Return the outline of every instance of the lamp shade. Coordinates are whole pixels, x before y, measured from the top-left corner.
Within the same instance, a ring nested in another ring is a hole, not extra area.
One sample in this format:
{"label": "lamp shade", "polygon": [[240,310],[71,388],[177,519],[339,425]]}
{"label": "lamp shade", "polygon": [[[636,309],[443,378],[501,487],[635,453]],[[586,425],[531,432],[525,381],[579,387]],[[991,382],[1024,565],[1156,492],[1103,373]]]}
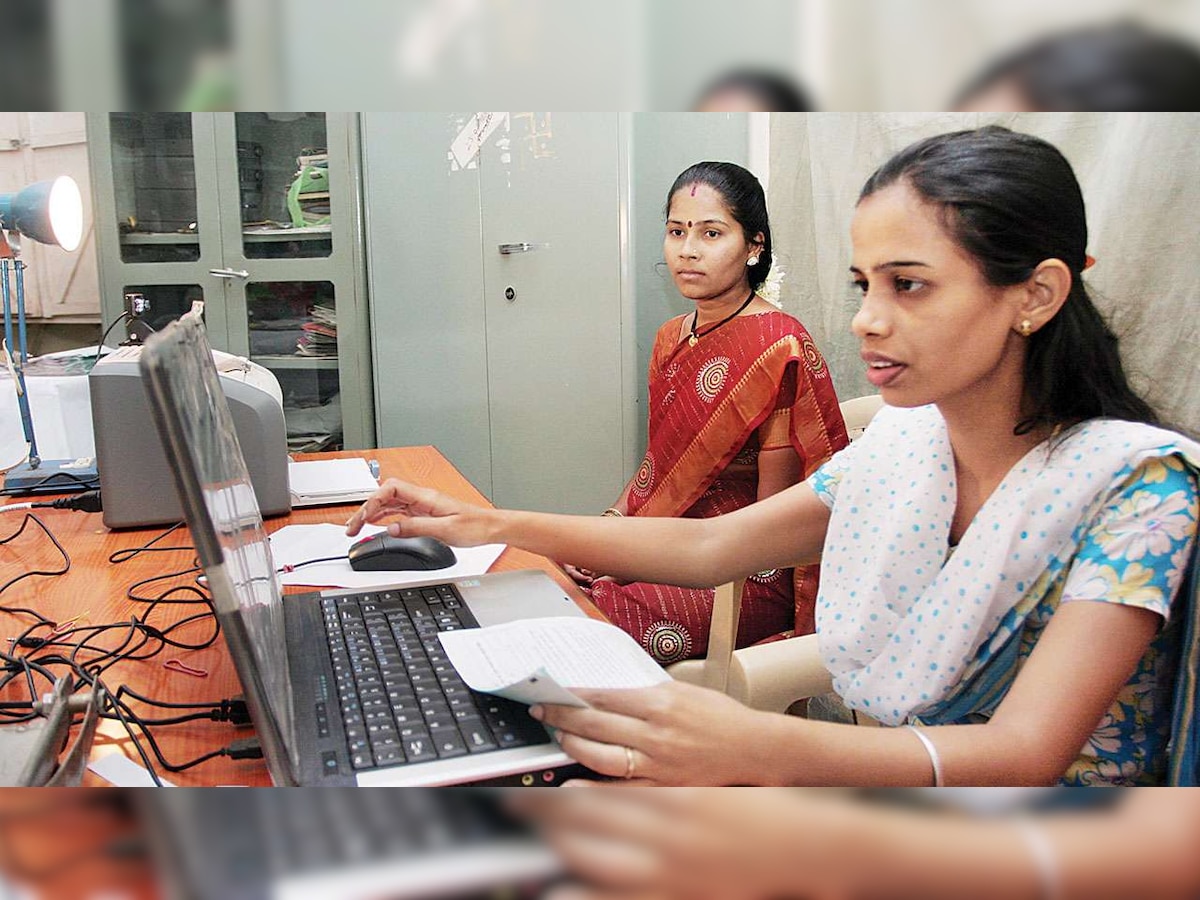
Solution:
{"label": "lamp shade", "polygon": [[76,182],[70,176],[60,176],[54,179],[34,183],[15,193],[0,194],[0,226],[7,230],[14,230],[40,243],[62,246],[63,250],[74,251],[80,245],[83,229],[83,213],[81,193]]}

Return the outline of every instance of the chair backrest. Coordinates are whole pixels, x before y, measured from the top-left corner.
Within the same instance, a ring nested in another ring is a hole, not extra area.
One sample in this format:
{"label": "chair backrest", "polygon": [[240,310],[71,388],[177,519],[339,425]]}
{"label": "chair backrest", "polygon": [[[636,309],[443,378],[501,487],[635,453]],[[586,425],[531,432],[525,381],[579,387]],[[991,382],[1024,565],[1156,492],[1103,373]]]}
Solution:
{"label": "chair backrest", "polygon": [[884,404],[880,395],[866,395],[841,402],[840,407],[850,440],[855,440],[860,437],[873,417]]}

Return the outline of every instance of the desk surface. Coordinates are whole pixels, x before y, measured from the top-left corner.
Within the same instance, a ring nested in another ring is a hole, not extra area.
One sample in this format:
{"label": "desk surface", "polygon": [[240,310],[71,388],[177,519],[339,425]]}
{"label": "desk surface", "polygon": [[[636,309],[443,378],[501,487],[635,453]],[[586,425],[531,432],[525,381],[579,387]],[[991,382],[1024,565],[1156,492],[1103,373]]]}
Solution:
{"label": "desk surface", "polygon": [[[0,607],[33,609],[60,624],[76,616],[80,626],[127,622],[134,614],[160,629],[206,611],[202,604],[160,605],[154,609],[128,598],[126,592],[143,580],[188,569],[196,559],[186,529],[178,529],[158,544],[175,549],[141,554],[117,565],[108,561],[114,552],[143,546],[163,532],[163,527],[112,532],[101,523],[101,515],[42,508],[37,513],[71,557],[71,567],[64,575],[26,577],[0,592]],[[166,647],[146,660],[124,659],[105,671],[103,680],[112,691],[123,685],[155,700],[179,703],[214,703],[242,692],[224,641],[219,638],[211,647],[195,650]],[[435,488],[463,500],[485,505],[489,502],[432,446],[300,455],[300,459],[360,456],[379,460],[383,477],[398,477]],[[152,733],[168,762],[184,762],[252,735],[252,730],[209,721],[154,727]],[[29,570],[60,570],[63,559],[45,533],[30,523],[18,537],[0,546],[0,587]],[[270,781],[263,761],[216,758],[184,772],[159,771],[163,777],[179,785],[268,785]],[[489,571],[535,568],[547,571],[589,614],[600,617],[588,599],[551,560],[518,549],[508,547]],[[308,507],[265,521],[268,532],[288,524],[343,523],[354,506]],[[141,762],[122,725],[113,719],[101,721],[91,759],[115,752]],[[0,647],[11,653],[10,640],[35,622],[30,616],[0,611]],[[212,635],[214,626],[211,616],[202,616],[171,635],[184,643],[202,644]],[[170,589],[194,584],[195,572],[136,587],[141,596],[158,596]],[[117,649],[129,632],[114,629],[89,641],[97,651]],[[22,675],[0,690],[0,700],[29,700],[28,688]],[[0,539],[13,534],[22,523],[21,513],[0,516]],[[163,663],[173,659],[209,674],[199,677],[165,669]],[[136,710],[154,718],[174,713],[134,702]],[[89,772],[85,784],[107,784]],[[312,588],[285,588],[286,593],[302,593]],[[49,686],[44,679],[37,680],[39,694]],[[69,669],[58,665],[54,674],[65,674]],[[19,654],[46,653],[20,649]]]}

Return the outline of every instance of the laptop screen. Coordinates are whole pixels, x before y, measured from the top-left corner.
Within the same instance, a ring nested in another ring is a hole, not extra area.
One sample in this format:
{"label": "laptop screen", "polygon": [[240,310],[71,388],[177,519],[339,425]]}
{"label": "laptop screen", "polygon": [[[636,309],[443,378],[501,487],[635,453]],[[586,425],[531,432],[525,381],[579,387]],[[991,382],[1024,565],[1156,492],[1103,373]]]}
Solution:
{"label": "laptop screen", "polygon": [[256,706],[269,716],[279,735],[262,734],[264,723],[255,716],[271,773],[277,776],[278,737],[286,747],[294,747],[292,693],[289,680],[282,594],[265,529],[203,325],[199,317],[190,313],[150,337],[139,360],[155,420],[172,465],[185,514],[229,646],[253,713]]}

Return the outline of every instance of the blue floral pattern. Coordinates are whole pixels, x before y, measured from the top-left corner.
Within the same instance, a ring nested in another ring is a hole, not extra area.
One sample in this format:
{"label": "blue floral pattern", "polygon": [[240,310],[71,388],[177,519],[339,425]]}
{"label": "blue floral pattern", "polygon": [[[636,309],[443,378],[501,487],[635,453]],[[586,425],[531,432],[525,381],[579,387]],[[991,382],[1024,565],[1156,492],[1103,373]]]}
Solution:
{"label": "blue floral pattern", "polygon": [[[999,689],[1001,697],[1034,647],[1053,613],[1062,602],[1116,602],[1161,614],[1166,623],[1062,780],[1069,785],[1124,785],[1161,783],[1166,767],[1171,717],[1171,689],[1179,655],[1181,616],[1171,617],[1171,604],[1195,555],[1199,494],[1193,471],[1177,456],[1152,457],[1138,464],[1087,527],[1069,566],[1048,570],[1031,584],[1020,606],[1034,606],[1019,624],[1018,662]],[[815,473],[808,482],[821,500],[833,508],[842,476],[852,467],[857,446],[852,444]],[[985,667],[989,658],[1002,652],[1006,641],[988,641],[979,651]],[[975,712],[954,720],[961,723],[985,721],[990,713]]]}

